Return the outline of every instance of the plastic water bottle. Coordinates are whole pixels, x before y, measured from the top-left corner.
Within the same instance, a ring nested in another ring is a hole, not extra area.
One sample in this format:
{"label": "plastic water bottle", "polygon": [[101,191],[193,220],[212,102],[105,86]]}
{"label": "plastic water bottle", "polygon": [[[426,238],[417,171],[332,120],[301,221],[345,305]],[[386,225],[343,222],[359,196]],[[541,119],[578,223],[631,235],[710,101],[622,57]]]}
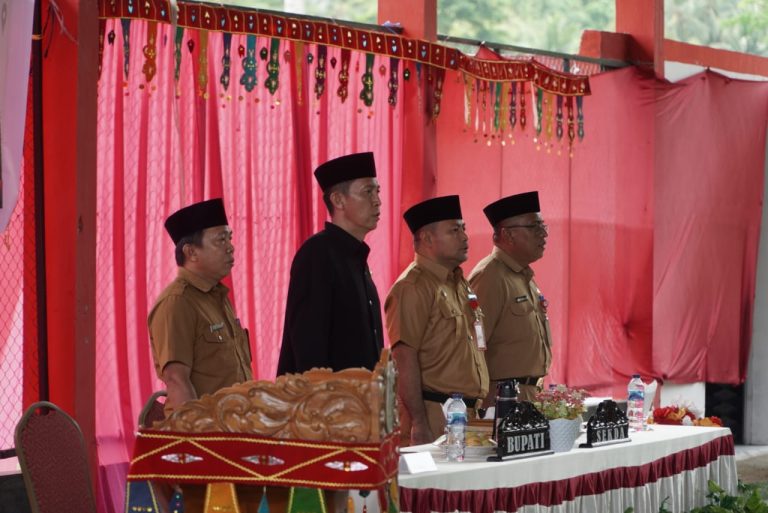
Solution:
{"label": "plastic water bottle", "polygon": [[645,386],[639,374],[634,374],[628,385],[627,415],[629,423],[629,428],[638,431],[643,431],[646,426],[646,422],[644,414],[644,406]]}
{"label": "plastic water bottle", "polygon": [[462,394],[454,393],[451,400],[448,405],[446,419],[446,459],[449,461],[455,461],[460,462],[464,460],[465,438],[465,434],[467,422],[467,409],[462,397]]}

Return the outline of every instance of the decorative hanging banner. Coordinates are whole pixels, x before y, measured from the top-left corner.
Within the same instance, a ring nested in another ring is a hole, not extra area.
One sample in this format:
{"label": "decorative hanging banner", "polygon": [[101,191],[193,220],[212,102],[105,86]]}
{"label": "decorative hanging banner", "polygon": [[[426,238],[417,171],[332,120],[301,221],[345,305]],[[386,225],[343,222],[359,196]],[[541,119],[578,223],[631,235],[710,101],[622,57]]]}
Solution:
{"label": "decorative hanging banner", "polygon": [[200,33],[199,44],[200,46],[198,60],[198,81],[199,95],[202,97],[207,98],[208,73],[208,31],[202,30]]}
{"label": "decorative hanging banner", "polygon": [[99,19],[98,32],[99,33],[98,40],[98,64],[97,71],[99,79],[101,78],[103,56],[104,50],[104,44],[106,25],[106,19]]}
{"label": "decorative hanging banner", "polygon": [[[303,87],[305,59],[301,58],[304,54],[305,56],[304,43],[299,41],[294,43],[294,51],[296,52],[297,58],[293,59],[296,79],[295,82],[296,97],[297,105],[303,105]],[[312,56],[308,53],[308,57]]]}
{"label": "decorative hanging banner", "polygon": [[[199,4],[191,1],[178,1],[178,27],[229,32],[287,39],[332,46],[410,60],[444,69],[460,70],[477,78],[499,82],[531,82],[545,91],[566,96],[581,96],[590,94],[588,77],[553,70],[533,59],[483,59],[466,55],[456,49],[436,43],[406,38],[400,35],[333,24],[329,22],[295,18],[239,8]],[[169,0],[143,0],[144,9],[137,9],[135,0],[99,0],[99,18],[142,19],[170,23]]]}
{"label": "decorative hanging banner", "polygon": [[378,443],[311,442],[303,440],[277,439],[259,435],[235,433],[207,433],[193,434],[142,429],[138,432],[128,475],[128,481],[155,480],[174,483],[239,483],[255,485],[293,486],[332,489],[379,489],[397,474],[398,459],[397,448],[399,432],[394,432]]}
{"label": "decorative hanging banner", "polygon": [[143,49],[143,53],[145,61],[142,67],[142,72],[144,75],[147,83],[151,82],[157,71],[156,60],[157,51],[156,48],[157,26],[157,22],[149,22],[147,28],[147,42]]}
{"label": "decorative hanging banner", "polygon": [[223,511],[231,513],[240,513],[239,503],[237,497],[235,487],[233,483],[209,483],[206,488],[206,492],[203,513],[219,513]]}
{"label": "decorative hanging banner", "polygon": [[279,84],[279,61],[280,39],[276,38],[272,38],[270,46],[269,59],[267,66],[268,77],[265,82],[265,86],[269,91],[271,95],[274,95],[278,88]]}
{"label": "decorative hanging banner", "polygon": [[390,76],[388,83],[389,94],[388,95],[388,103],[393,107],[395,107],[397,103],[397,94],[399,87],[398,74],[399,76],[399,68],[400,60],[391,56],[390,61],[390,66],[389,70]]}
{"label": "decorative hanging banner", "polygon": [[124,77],[127,81],[129,73],[130,53],[130,30],[131,24],[130,20],[125,19],[121,19],[122,30],[123,36],[123,65]]}
{"label": "decorative hanging banner", "polygon": [[360,93],[360,98],[366,106],[370,107],[373,103],[373,88],[374,84],[373,79],[373,70],[375,55],[370,53],[366,54],[366,64],[365,71],[361,78],[363,87]]}
{"label": "decorative hanging banner", "polygon": [[430,68],[428,71],[429,76],[428,81],[428,88],[429,90],[426,103],[427,115],[434,121],[439,115],[441,107],[442,91],[445,78],[445,69],[439,68]]}
{"label": "decorative hanging banner", "polygon": [[[173,24],[169,0],[99,0],[99,66],[104,52],[104,32],[108,26],[122,28],[124,74],[127,81],[130,58],[132,21],[146,23],[147,41],[143,46],[144,64],[141,70],[148,85],[157,73],[158,53],[166,44],[157,45],[161,33],[158,24],[168,24],[175,32],[175,78],[178,84],[182,58],[188,58],[181,50],[185,37],[199,96],[209,98],[209,59],[221,59],[222,71],[218,78],[221,96],[225,96],[233,80],[250,94],[257,84],[258,58],[265,61],[267,76],[262,82],[273,97],[279,88],[281,45],[286,66],[293,64],[297,102],[304,102],[305,77],[314,77],[314,96],[319,100],[327,88],[328,66],[338,74],[337,96],[343,104],[349,96],[350,80],[359,80],[363,84],[353,92],[365,106],[368,117],[373,116],[374,73],[377,55],[379,59],[379,74],[387,79],[388,103],[395,107],[399,88],[400,61],[404,60],[403,79],[407,84],[414,69],[417,80],[418,109],[434,122],[441,112],[442,93],[446,70],[460,71],[465,85],[465,122],[469,128],[474,121],[475,141],[484,140],[490,145],[495,140],[505,144],[505,134],[512,138],[511,129],[525,130],[528,116],[533,116],[537,144],[544,142],[549,153],[555,143],[572,144],[584,137],[583,97],[590,94],[589,77],[568,73],[570,63],[565,62],[565,71],[553,69],[533,59],[510,59],[481,44],[473,57],[456,49],[422,40],[410,39],[374,28],[369,30],[323,21],[296,18],[241,8],[208,5],[185,0],[172,3],[178,10]],[[243,42],[237,47],[242,74],[232,68],[231,42],[234,34]],[[350,69],[352,51],[365,53],[365,70],[358,59],[354,70]],[[212,53],[219,45],[208,41],[211,33],[222,33],[221,56]],[[106,39],[112,46],[116,32],[111,29]],[[335,56],[328,56],[328,45],[338,49]],[[526,110],[526,90],[530,93],[530,110]],[[385,63],[384,56],[389,56],[389,72]],[[566,116],[568,136],[565,140]]]}
{"label": "decorative hanging banner", "polygon": [[182,53],[182,46],[184,34],[184,27],[177,27],[175,36],[174,45],[174,65],[175,67],[174,72],[174,76],[175,82],[178,82],[180,76],[180,72]]}
{"label": "decorative hanging banner", "polygon": [[262,495],[257,512],[258,513],[269,513],[269,504],[267,494],[267,490],[266,485],[264,488],[263,486],[263,491]]}
{"label": "decorative hanging banner", "polygon": [[243,74],[238,82],[249,92],[253,90],[257,84],[256,41],[256,37],[250,35],[246,37],[247,43],[247,49],[244,50],[245,55],[241,61],[243,69]]}
{"label": "decorative hanging banner", "polygon": [[158,507],[157,497],[150,481],[133,481],[126,484],[126,511],[131,512],[148,512],[161,511]]}
{"label": "decorative hanging banner", "polygon": [[294,487],[290,489],[287,509],[287,513],[306,513],[310,512],[319,513],[326,513],[327,510],[323,492],[319,489]]}
{"label": "decorative hanging banner", "polygon": [[507,100],[510,95],[511,83],[501,83],[498,100],[500,104],[499,118],[500,116],[499,127],[500,131],[504,132],[507,128],[509,117],[509,104]]}
{"label": "decorative hanging banner", "polygon": [[543,93],[544,93],[542,89],[537,89],[535,92],[535,108],[534,112],[535,116],[535,127],[537,135],[540,135],[542,130],[543,106]]}
{"label": "decorative hanging banner", "polygon": [[517,88],[515,84],[510,87],[509,98],[509,120],[510,128],[513,129],[517,122],[517,111],[516,96]]}
{"label": "decorative hanging banner", "polygon": [[232,33],[223,33],[223,39],[224,53],[222,57],[222,73],[220,77],[220,82],[225,91],[227,91],[230,83],[231,57],[231,47]]}
{"label": "decorative hanging banner", "polygon": [[337,95],[343,104],[348,96],[349,69],[351,56],[351,51],[347,49],[343,49],[341,52],[341,67],[338,78],[339,82],[339,86],[337,90]]}
{"label": "decorative hanging banner", "polygon": [[317,64],[315,70],[315,85],[314,89],[316,97],[319,101],[325,90],[325,84],[327,73],[326,69],[327,59],[327,47],[324,45],[317,45]]}

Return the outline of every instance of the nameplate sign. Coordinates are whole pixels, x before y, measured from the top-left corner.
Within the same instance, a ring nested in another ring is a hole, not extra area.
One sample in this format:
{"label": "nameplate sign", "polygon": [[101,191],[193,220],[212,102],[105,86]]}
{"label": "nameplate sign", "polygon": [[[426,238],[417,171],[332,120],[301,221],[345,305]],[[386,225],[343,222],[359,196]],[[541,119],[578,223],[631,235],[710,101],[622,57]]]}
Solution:
{"label": "nameplate sign", "polygon": [[427,452],[403,452],[400,454],[399,467],[399,472],[403,474],[415,474],[423,472],[436,471],[437,469],[436,465],[431,453]]}
{"label": "nameplate sign", "polygon": [[627,417],[619,407],[616,402],[609,400],[604,400],[598,406],[595,414],[591,417],[587,423],[587,442],[579,445],[580,448],[590,448],[619,443],[630,442],[628,435],[629,430]]}
{"label": "nameplate sign", "polygon": [[495,456],[488,457],[488,461],[498,461],[552,453],[550,447],[549,424],[545,417],[529,402],[524,401],[513,404],[504,418],[500,422],[497,435],[497,452]]}

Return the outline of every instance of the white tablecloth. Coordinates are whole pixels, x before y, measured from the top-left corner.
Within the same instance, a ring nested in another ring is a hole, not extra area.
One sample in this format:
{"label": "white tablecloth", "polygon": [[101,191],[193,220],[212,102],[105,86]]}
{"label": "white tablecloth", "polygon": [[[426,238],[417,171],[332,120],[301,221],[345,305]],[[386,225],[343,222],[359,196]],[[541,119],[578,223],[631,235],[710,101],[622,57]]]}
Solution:
{"label": "white tablecloth", "polygon": [[[667,497],[666,508],[673,512],[686,511],[706,503],[707,481],[711,479],[731,494],[736,492],[737,480],[732,437],[729,428],[716,428],[653,425],[650,431],[630,434],[631,442],[590,449],[575,448],[569,452],[501,462],[485,462],[485,456],[471,456],[461,463],[444,462],[438,449],[432,446],[410,448],[432,451],[438,466],[438,471],[409,475],[400,474],[401,510],[410,513],[453,512],[617,512],[622,513],[628,507],[634,507],[636,513],[657,512],[662,501]],[[576,444],[585,441],[583,434]]]}

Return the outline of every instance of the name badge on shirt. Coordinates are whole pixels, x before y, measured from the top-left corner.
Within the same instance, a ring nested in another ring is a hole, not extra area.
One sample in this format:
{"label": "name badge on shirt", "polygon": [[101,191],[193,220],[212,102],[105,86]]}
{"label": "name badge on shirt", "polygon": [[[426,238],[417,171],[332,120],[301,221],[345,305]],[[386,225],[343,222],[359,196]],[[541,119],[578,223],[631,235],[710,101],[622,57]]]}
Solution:
{"label": "name badge on shirt", "polygon": [[528,301],[528,297],[524,295],[523,296],[519,296],[515,298],[515,302],[517,303],[521,303],[527,301]]}
{"label": "name badge on shirt", "polygon": [[[211,324],[209,327],[211,333],[215,334],[224,328],[224,323],[222,322],[220,323]],[[218,340],[223,342],[223,338],[219,332],[218,334]]]}

